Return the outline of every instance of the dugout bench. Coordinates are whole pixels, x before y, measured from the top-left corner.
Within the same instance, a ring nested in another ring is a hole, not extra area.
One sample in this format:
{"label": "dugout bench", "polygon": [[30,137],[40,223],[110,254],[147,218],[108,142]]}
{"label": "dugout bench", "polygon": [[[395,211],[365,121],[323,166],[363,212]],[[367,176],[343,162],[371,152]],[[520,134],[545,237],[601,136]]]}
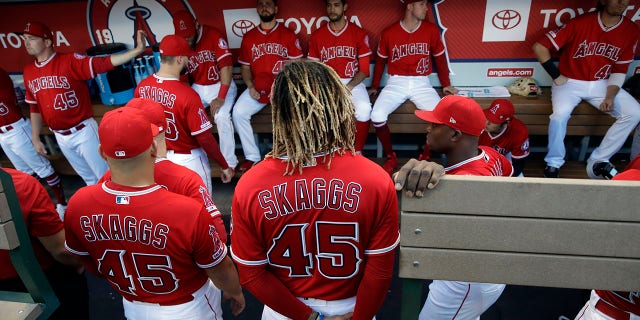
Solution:
{"label": "dugout bench", "polygon": [[0,169],[0,249],[9,251],[11,261],[29,293],[0,291],[0,318],[4,320],[33,319],[46,319],[59,307],[59,302],[38,262],[33,252],[30,239],[18,201],[11,176]]}
{"label": "dugout bench", "polygon": [[427,191],[422,199],[402,197],[400,205],[401,221],[401,235],[399,266],[399,276],[403,280],[401,319],[416,319],[424,301],[422,297],[423,279],[436,279],[582,289],[604,289],[626,291],[640,291],[640,215],[638,215],[640,182],[634,181],[454,176],[445,176],[435,189]]}

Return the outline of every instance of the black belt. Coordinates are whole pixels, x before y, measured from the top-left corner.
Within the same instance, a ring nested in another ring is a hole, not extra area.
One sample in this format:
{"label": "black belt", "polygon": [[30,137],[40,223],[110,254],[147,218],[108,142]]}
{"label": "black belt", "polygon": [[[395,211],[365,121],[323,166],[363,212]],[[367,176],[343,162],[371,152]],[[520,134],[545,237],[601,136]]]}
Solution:
{"label": "black belt", "polygon": [[7,125],[5,126],[0,127],[0,133],[7,133],[15,128],[11,125]]}

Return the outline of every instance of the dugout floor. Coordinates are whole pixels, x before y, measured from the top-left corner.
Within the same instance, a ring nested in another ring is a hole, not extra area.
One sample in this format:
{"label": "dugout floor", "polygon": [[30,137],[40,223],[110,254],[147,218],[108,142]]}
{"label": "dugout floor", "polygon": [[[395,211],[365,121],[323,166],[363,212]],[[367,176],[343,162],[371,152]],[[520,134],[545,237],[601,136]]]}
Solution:
{"label": "dugout floor", "polygon": [[[573,319],[580,309],[588,299],[589,291],[585,290],[563,289],[534,287],[512,286],[507,286],[499,300],[482,316],[481,320],[528,320],[553,319],[564,320]],[[124,319],[120,295],[112,290],[106,281],[88,274],[91,318],[93,320],[111,320]],[[386,300],[377,317],[380,320],[389,320],[398,319],[400,313],[401,297],[401,281],[395,277]],[[217,205],[226,216],[227,228],[232,196],[236,180],[230,184],[222,184],[218,179],[214,179],[214,197]],[[225,305],[225,319],[260,319],[262,304],[247,293],[247,307],[244,313],[237,317],[232,316]],[[65,191],[69,196],[84,184],[78,176],[63,176]],[[424,282],[425,295],[428,289],[428,283]]]}

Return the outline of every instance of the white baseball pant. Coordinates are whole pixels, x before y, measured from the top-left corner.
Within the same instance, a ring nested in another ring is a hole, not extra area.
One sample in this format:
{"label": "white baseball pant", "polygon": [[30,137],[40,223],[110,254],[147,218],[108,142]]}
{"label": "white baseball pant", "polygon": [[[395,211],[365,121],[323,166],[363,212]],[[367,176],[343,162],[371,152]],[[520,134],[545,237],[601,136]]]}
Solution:
{"label": "white baseball pant", "polygon": [[[222,154],[230,167],[234,168],[238,164],[238,160],[235,154],[235,144],[234,129],[231,118],[231,112],[237,93],[237,87],[234,81],[232,81],[226,96],[225,101],[221,108],[215,113],[214,118],[219,137],[219,146]],[[193,84],[192,87],[199,95],[204,106],[209,107],[211,101],[217,98],[220,87],[220,83],[210,85],[203,85]]]}
{"label": "white baseball pant", "polygon": [[636,129],[633,138],[631,147],[630,160],[632,160],[640,154],[640,124]]}
{"label": "white baseball pant", "polygon": [[[66,131],[60,130],[53,131],[60,149],[70,164],[87,185],[94,185],[104,174],[108,168],[106,161],[101,157],[98,151],[99,140],[98,135],[98,126],[96,121],[92,118],[88,118],[69,130],[73,131],[67,135],[60,134],[59,131]],[[80,124],[84,124],[84,128],[78,130],[74,129]]]}
{"label": "white baseball pant", "polygon": [[[354,104],[355,110],[355,117],[357,121],[366,122],[370,120],[371,112],[372,108],[369,95],[365,86],[362,82],[351,90],[351,97]],[[352,80],[348,78],[341,78],[342,83],[346,85]]]}
{"label": "white baseball pant", "polygon": [[[553,112],[550,116],[550,121],[548,131],[548,152],[545,158],[547,165],[559,168],[563,165],[566,152],[564,142],[568,121],[574,109],[583,99],[597,109],[604,98],[607,86],[607,80],[585,81],[570,79],[564,84],[559,86],[554,84],[552,88],[552,104]],[[631,132],[637,125],[640,120],[640,104],[628,93],[621,89],[614,99],[614,109],[608,113],[617,119],[607,132],[599,146],[590,154],[589,161],[608,161],[622,146]]]}
{"label": "white baseball pant", "polygon": [[507,285],[502,284],[476,283],[441,280],[434,280],[429,287],[429,293],[426,301],[419,315],[419,320],[451,320],[455,319],[466,320],[479,320],[481,314],[485,312],[499,297]]}
{"label": "white baseball pant", "polygon": [[202,148],[191,149],[190,154],[177,153],[173,150],[167,150],[167,159],[179,165],[181,165],[197,173],[202,179],[210,195],[213,195],[212,190],[211,168],[208,156]]}
{"label": "white baseball pant", "polygon": [[251,117],[267,105],[266,103],[261,103],[250,96],[250,90],[247,88],[239,97],[233,109],[232,116],[233,123],[241,141],[244,154],[246,159],[255,162],[259,162],[262,158],[259,149],[255,140],[251,123]]}
{"label": "white baseball pant", "polygon": [[393,75],[388,78],[386,86],[382,90],[376,100],[371,113],[371,122],[378,123],[386,122],[389,115],[395,111],[398,107],[408,99],[416,105],[417,109],[424,110],[433,110],[438,102],[440,101],[440,97],[431,84],[428,76],[399,76]]}
{"label": "white baseball pant", "polygon": [[[590,298],[580,312],[576,315],[575,320],[618,320],[621,318],[608,315],[599,310],[596,306],[601,303],[608,303],[601,299],[594,290],[592,290]],[[628,320],[640,320],[640,315],[636,315],[632,313],[628,313]]]}
{"label": "white baseball pant", "polygon": [[[325,317],[346,314],[355,310],[356,297],[352,297],[340,300],[330,300],[332,301],[309,298],[297,298],[315,311],[322,313]],[[262,320],[288,320],[291,319],[277,312],[265,305],[262,314]]]}
{"label": "white baseball pant", "polygon": [[40,178],[45,178],[53,174],[54,170],[51,165],[48,159],[38,154],[35,150],[31,141],[32,134],[30,120],[28,119],[20,119],[20,120],[0,128],[0,145],[11,162],[17,170],[31,175],[35,172]]}
{"label": "white baseball pant", "polygon": [[130,301],[123,298],[123,305],[126,319],[145,320],[198,320],[205,319],[222,320],[221,296],[221,292],[215,287],[211,281],[208,280],[203,286],[192,294],[194,299],[186,303],[176,305],[162,306],[158,304]]}

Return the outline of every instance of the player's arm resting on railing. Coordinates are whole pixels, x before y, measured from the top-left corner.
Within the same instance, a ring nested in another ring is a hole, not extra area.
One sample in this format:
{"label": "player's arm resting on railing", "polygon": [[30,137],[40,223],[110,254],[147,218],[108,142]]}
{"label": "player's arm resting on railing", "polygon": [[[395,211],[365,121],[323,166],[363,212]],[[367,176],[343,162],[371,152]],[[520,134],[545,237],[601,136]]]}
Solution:
{"label": "player's arm resting on railing", "polygon": [[308,319],[313,310],[295,297],[282,282],[271,273],[267,271],[265,265],[255,266],[247,266],[242,264],[238,264],[240,279],[242,286],[248,290],[260,301],[274,310],[291,319]]}
{"label": "player's arm resting on railing", "polygon": [[240,284],[237,272],[229,256],[226,256],[220,263],[213,267],[205,269],[209,277],[215,285],[218,288],[223,291],[223,299],[226,300],[230,299],[232,312],[236,316],[242,312],[246,305],[243,293]]}
{"label": "player's arm resting on railing", "polygon": [[[146,46],[146,35],[144,31],[138,30],[136,37],[136,47],[123,53],[113,54],[110,56],[110,60],[113,66],[117,66],[121,65],[130,61],[143,52]],[[102,72],[96,71],[97,74]]]}
{"label": "player's arm resting on railing", "polygon": [[396,191],[404,190],[409,198],[415,196],[421,198],[427,189],[433,189],[438,183],[440,179],[445,173],[444,167],[441,165],[434,162],[424,161],[425,160],[420,161],[412,158],[397,172],[393,175]]}
{"label": "player's arm resting on railing", "polygon": [[44,156],[48,153],[44,145],[40,139],[40,131],[42,130],[43,122],[42,117],[36,105],[31,104],[31,110],[30,115],[32,135],[32,143],[37,153]]}

